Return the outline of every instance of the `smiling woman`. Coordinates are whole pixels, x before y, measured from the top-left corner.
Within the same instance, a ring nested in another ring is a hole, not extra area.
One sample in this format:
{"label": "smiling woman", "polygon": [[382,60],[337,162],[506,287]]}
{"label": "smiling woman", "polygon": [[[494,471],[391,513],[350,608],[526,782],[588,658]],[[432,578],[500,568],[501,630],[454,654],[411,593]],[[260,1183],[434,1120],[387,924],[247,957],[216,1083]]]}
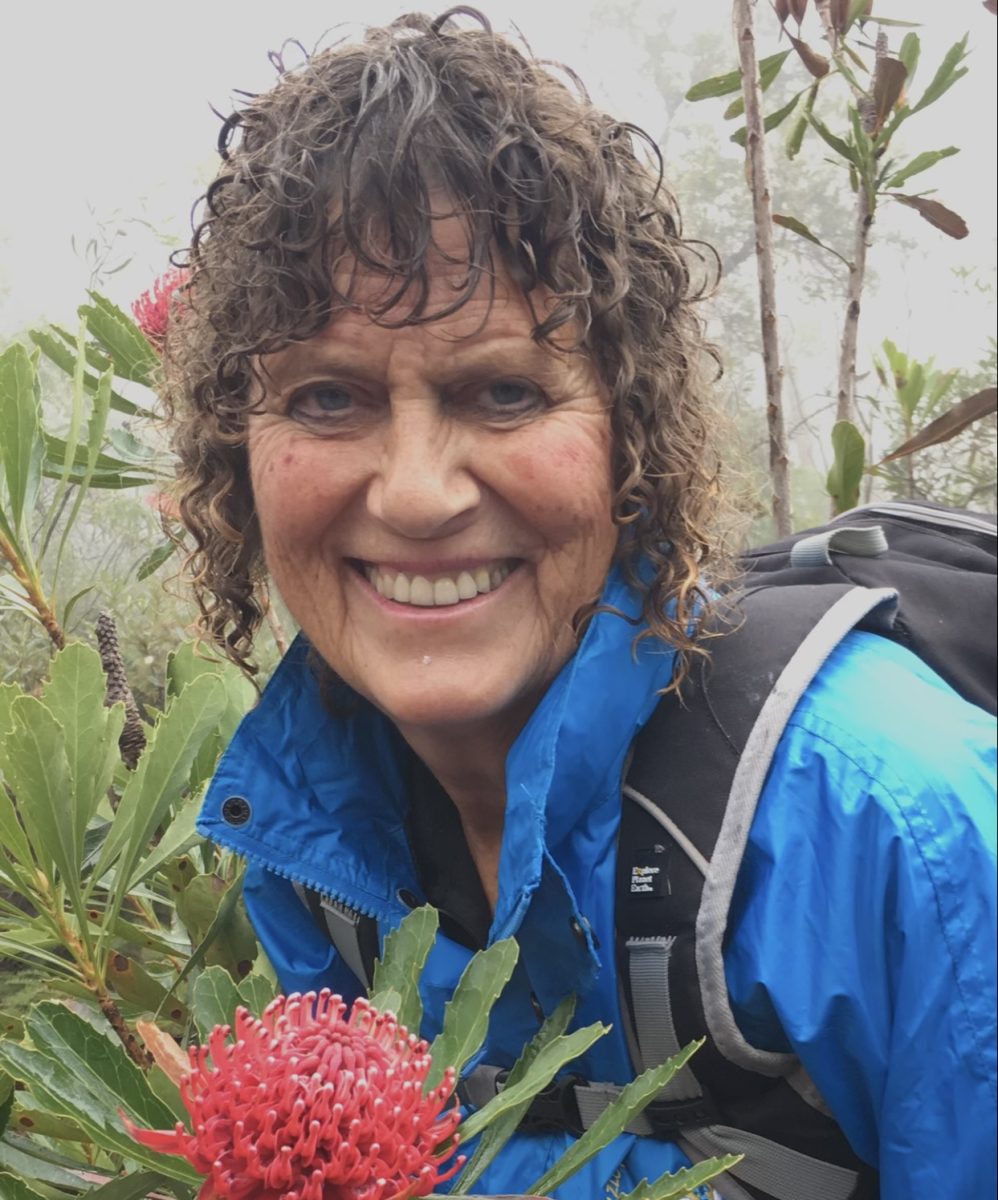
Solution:
{"label": "smiling woman", "polygon": [[[418,903],[436,906],[443,931],[422,977],[425,1037],[440,1029],[443,1006],[476,947],[514,936],[521,948],[516,972],[496,1007],[466,1100],[485,1103],[544,1019],[574,992],[577,1022],[613,1026],[578,1063],[585,1079],[560,1080],[482,1175],[481,1188],[514,1193],[538,1178],[638,1069],[703,1035],[710,1043],[656,1101],[655,1118],[625,1131],[558,1192],[564,1200],[607,1198],[720,1149],[747,1154],[720,1185],[726,1200],[862,1200],[883,1199],[946,1193],[957,1136],[940,1136],[950,1113],[986,1108],[994,1084],[954,1052],[963,995],[987,991],[967,979],[995,915],[984,892],[961,895],[959,922],[940,912],[946,863],[983,858],[987,752],[979,717],[903,649],[867,634],[850,633],[819,670],[782,735],[753,822],[727,812],[743,865],[710,862],[686,830],[703,830],[707,798],[694,786],[647,830],[620,816],[637,733],[684,735],[662,694],[678,686],[693,655],[706,660],[703,620],[724,570],[718,424],[706,378],[714,364],[697,314],[711,252],[685,242],[650,139],[595,106],[464,8],[435,19],[414,15],[318,55],[224,122],[221,166],[194,237],[182,317],[171,324],[164,358],[180,456],[180,506],[196,547],[190,561],[206,633],[248,669],[269,573],[303,632],[223,756],[198,827],[247,858],[246,907],[286,990],[358,994],[378,943]],[[693,878],[705,912],[722,886],[735,891],[705,932],[676,899]],[[962,1190],[981,1195],[979,1125],[966,1124],[972,1159]],[[645,903],[638,936],[618,936],[617,913]],[[917,831],[931,826],[947,849],[936,864]],[[932,1146],[930,1175],[906,1148],[916,1136]],[[931,961],[937,990],[928,997],[918,970]],[[669,995],[696,996],[673,1018]]]}

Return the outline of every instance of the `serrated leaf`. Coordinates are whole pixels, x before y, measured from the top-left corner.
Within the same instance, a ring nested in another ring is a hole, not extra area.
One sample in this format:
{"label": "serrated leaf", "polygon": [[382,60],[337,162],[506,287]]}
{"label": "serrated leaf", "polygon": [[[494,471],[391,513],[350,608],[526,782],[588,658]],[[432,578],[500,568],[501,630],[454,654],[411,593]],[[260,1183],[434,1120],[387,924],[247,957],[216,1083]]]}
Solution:
{"label": "serrated leaf", "polygon": [[33,1007],[25,1023],[32,1046],[0,1042],[0,1065],[12,1075],[27,1082],[37,1103],[49,1111],[76,1121],[100,1147],[185,1182],[197,1183],[201,1179],[184,1160],[155,1153],[133,1141],[122,1126],[117,1110],[122,1109],[139,1125],[154,1128],[172,1128],[174,1115],[152,1092],[139,1067],[128,1058],[122,1046],[101,1034],[79,1015],[60,1004],[44,1001]]}
{"label": "serrated leaf", "polygon": [[236,1009],[242,1002],[236,983],[225,969],[219,966],[208,966],[195,980],[192,989],[192,1012],[203,1044],[216,1026],[233,1024]]}
{"label": "serrated leaf", "polygon": [[609,1026],[596,1023],[555,1039],[541,1048],[518,1083],[507,1086],[485,1105],[467,1117],[461,1124],[462,1138],[468,1142],[505,1114],[521,1105],[525,1099],[529,1100],[549,1085],[559,1071],[576,1059],[609,1030]]}
{"label": "serrated leaf", "polygon": [[160,839],[138,863],[129,880],[128,891],[133,891],[137,885],[146,879],[170,860],[184,854],[188,849],[204,841],[195,828],[203,797],[203,789],[192,793],[184,800]]}
{"label": "serrated leaf", "polygon": [[95,874],[99,879],[120,856],[119,874],[127,880],[154,832],[163,820],[170,806],[177,802],[187,781],[194,758],[205,739],[217,724],[226,704],[225,690],[216,676],[204,675],[194,680],[170,704],[155,726],[146,748],[121,797],[114,823],[102,849]]}
{"label": "serrated leaf", "polygon": [[[75,354],[45,331],[31,330],[28,335],[34,344],[40,348],[47,358],[71,377],[75,372]],[[152,411],[125,398],[113,389],[110,396],[110,408],[128,415],[135,415],[150,418],[155,415]],[[87,360],[101,372],[107,369],[109,363],[91,347],[87,347]],[[83,388],[90,394],[96,392],[99,380],[98,376],[88,373],[83,373]],[[69,337],[62,330],[58,330],[59,334]],[[75,342],[75,338],[71,338],[71,344]]]}
{"label": "serrated leaf", "polygon": [[[195,948],[188,958],[184,966],[174,981],[171,994],[178,992],[181,985],[189,975],[200,968],[215,941],[225,929],[233,911],[239,902],[246,865],[242,864],[236,877],[229,886],[219,906],[214,919],[203,939]],[[158,1020],[161,1014],[158,1010],[154,1018]]]}
{"label": "serrated leaf", "polygon": [[[515,1131],[530,1105],[532,1097],[528,1097],[496,1120],[482,1133],[474,1152],[451,1188],[451,1195],[466,1195],[470,1187],[497,1156]],[[515,1085],[525,1078],[530,1067],[544,1047],[563,1035],[574,1014],[577,999],[570,995],[558,1005],[523,1051],[506,1078],[504,1086]]]}
{"label": "serrated leaf", "polygon": [[54,870],[76,901],[75,906],[79,912],[79,875],[82,850],[77,854],[74,842],[74,819],[69,768],[66,755],[64,731],[48,707],[34,696],[21,695],[10,705],[11,734],[0,747],[0,767],[18,800],[18,810],[35,857],[44,873],[52,880]]}
{"label": "serrated leaf", "polygon": [[92,304],[80,306],[79,315],[86,320],[91,334],[114,364],[115,373],[120,377],[151,387],[159,367],[159,360],[153,348],[132,320],[106,297],[92,291],[89,294]]}
{"label": "serrated leaf", "polygon": [[968,37],[965,33],[963,38],[952,46],[944,57],[933,78],[916,104],[911,107],[912,115],[938,100],[945,92],[967,73],[968,68],[959,65],[966,56]]}
{"label": "serrated leaf", "polygon": [[921,196],[904,195],[896,192],[889,192],[888,195],[893,199],[916,210],[924,220],[956,240],[960,240],[968,235],[969,230],[963,218],[940,202]]}
{"label": "serrated leaf", "polygon": [[35,368],[23,345],[15,343],[0,356],[0,460],[6,485],[6,503],[12,528],[20,535],[23,531],[25,516],[32,514],[37,497],[44,449],[41,425],[41,413]]}
{"label": "serrated leaf", "polygon": [[100,801],[110,786],[118,756],[118,741],[124,722],[123,705],[105,706],[106,681],[98,652],[81,643],[70,643],[54,657],[43,695],[44,703],[62,727],[71,783],[74,850],[77,862],[82,862],[84,833]]}
{"label": "serrated leaf", "polygon": [[519,956],[519,947],[513,938],[507,938],[475,953],[462,974],[451,998],[445,1005],[442,1028],[431,1047],[432,1065],[423,1088],[427,1091],[439,1084],[447,1067],[453,1067],[459,1076],[465,1065],[480,1048],[487,1033],[492,1008],[511,977]]}
{"label": "serrated leaf", "polygon": [[[418,1033],[422,1019],[422,1004],[418,988],[419,978],[436,937],[440,917],[432,906],[425,905],[412,910],[386,938],[381,959],[376,963],[369,998],[374,1007],[394,1011],[399,1021],[411,1032]],[[394,990],[400,998],[397,1006],[389,1007],[385,1001],[384,992]]]}
{"label": "serrated leaf", "polygon": [[740,1162],[743,1156],[737,1155],[728,1155],[723,1157],[708,1159],[690,1168],[685,1168],[673,1174],[662,1176],[653,1182],[643,1181],[633,1190],[620,1197],[620,1200],[690,1200],[696,1190],[720,1174],[729,1170]]}
{"label": "serrated leaf", "polygon": [[259,1017],[268,1004],[279,994],[277,988],[272,980],[257,971],[255,971],[239,982],[238,991],[241,1003],[253,1016]]}
{"label": "serrated leaf", "polygon": [[[741,69],[736,69],[730,72],[701,81],[690,88],[685,95],[686,100],[693,102],[709,98],[715,98],[736,92],[741,89]],[[761,89],[765,90],[774,80],[791,51],[787,50],[761,59],[758,64]]]}
{"label": "serrated leaf", "polygon": [[651,1102],[702,1045],[702,1041],[690,1043],[664,1064],[648,1069],[623,1088],[611,1104],[584,1133],[528,1191],[539,1194],[548,1194],[583,1166],[626,1129],[627,1125]]}
{"label": "serrated leaf", "polygon": [[826,480],[826,488],[833,501],[835,512],[840,513],[855,507],[858,502],[860,486],[864,472],[865,454],[865,442],[862,434],[854,424],[848,421],[838,421],[832,430],[833,463]]}

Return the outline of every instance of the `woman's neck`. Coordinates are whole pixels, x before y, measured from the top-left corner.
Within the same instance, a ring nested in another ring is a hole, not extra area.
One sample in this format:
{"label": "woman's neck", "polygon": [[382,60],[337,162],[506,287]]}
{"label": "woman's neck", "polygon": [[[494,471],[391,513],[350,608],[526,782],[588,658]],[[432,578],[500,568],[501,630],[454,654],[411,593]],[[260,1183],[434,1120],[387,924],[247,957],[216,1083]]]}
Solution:
{"label": "woman's neck", "polygon": [[504,731],[461,728],[460,732],[404,728],[400,730],[409,746],[433,774],[450,798],[458,812],[467,844],[491,907],[494,912],[498,893],[498,872],[506,803],[505,774],[506,755],[518,731]]}

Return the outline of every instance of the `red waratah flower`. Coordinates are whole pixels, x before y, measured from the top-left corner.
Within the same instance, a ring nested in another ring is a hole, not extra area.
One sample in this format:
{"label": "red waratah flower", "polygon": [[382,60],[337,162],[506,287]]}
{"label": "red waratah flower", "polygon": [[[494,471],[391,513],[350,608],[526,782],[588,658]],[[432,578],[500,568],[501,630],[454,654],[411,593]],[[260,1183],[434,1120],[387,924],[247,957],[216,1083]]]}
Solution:
{"label": "red waratah flower", "polygon": [[187,280],[189,272],[182,268],[174,268],[160,276],[149,290],[143,293],[132,305],[132,312],[136,322],[147,338],[158,350],[162,349],[176,296]]}
{"label": "red waratah flower", "polygon": [[362,999],[355,1002],[347,1020],[341,998],[326,991],[274,999],[258,1021],[241,1008],[236,1011],[234,1041],[229,1026],[216,1026],[205,1045],[189,1050],[190,1070],[180,1081],[181,1096],[193,1122],[191,1133],[179,1122],[174,1131],[141,1130],[122,1115],[127,1130],[135,1140],[156,1151],[183,1155],[206,1178],[198,1200],[405,1200],[426,1195],[461,1168],[461,1157],[443,1172],[457,1145],[458,1105],[444,1112],[455,1088],[454,1070],[449,1068],[441,1084],[425,1093],[422,1088],[431,1064],[427,1043],[406,1032],[391,1013],[380,1013]]}

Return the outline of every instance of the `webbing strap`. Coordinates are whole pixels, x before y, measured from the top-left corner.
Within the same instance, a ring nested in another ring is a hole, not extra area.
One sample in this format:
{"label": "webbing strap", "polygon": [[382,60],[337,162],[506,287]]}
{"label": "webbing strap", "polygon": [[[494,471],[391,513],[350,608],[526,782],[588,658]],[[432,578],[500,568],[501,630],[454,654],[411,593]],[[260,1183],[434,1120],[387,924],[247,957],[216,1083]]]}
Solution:
{"label": "webbing strap", "polygon": [[745,1154],[745,1158],[729,1172],[747,1184],[776,1197],[803,1198],[810,1200],[848,1200],[854,1193],[860,1178],[857,1172],[822,1161],[751,1133],[726,1126],[717,1125],[684,1131],[683,1138],[701,1157],[729,1154]]}
{"label": "webbing strap", "polygon": [[350,970],[366,987],[370,987],[372,980],[361,945],[361,923],[363,919],[361,914],[295,881],[293,886],[296,893],[315,918],[323,924],[330,940],[339,955]]}
{"label": "webbing strap", "polygon": [[827,565],[832,565],[832,553],[842,553],[864,557],[877,557],[887,552],[889,548],[887,537],[880,525],[863,526],[839,526],[830,528],[800,539],[790,549],[790,566],[794,568]]}
{"label": "webbing strap", "polygon": [[[629,938],[626,943],[634,1025],[644,1068],[660,1065],[678,1053],[680,1049],[673,1018],[669,972],[675,937]],[[662,1100],[685,1100],[700,1096],[702,1091],[689,1066],[683,1066],[657,1096]]]}

